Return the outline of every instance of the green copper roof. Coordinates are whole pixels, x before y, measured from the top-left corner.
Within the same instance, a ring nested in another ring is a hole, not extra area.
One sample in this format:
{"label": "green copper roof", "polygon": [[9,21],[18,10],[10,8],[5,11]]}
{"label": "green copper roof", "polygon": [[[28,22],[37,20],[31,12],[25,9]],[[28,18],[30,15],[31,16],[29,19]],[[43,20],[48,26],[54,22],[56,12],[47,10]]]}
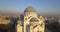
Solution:
{"label": "green copper roof", "polygon": [[29,21],[33,21],[34,22],[39,20],[37,18],[33,18]]}
{"label": "green copper roof", "polygon": [[36,12],[36,10],[31,6],[30,6],[26,8],[24,12]]}

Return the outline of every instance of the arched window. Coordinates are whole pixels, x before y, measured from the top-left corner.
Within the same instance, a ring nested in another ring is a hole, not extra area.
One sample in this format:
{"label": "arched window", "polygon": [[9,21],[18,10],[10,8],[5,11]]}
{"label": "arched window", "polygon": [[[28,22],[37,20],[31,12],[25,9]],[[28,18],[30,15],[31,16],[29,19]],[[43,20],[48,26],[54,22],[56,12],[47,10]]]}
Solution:
{"label": "arched window", "polygon": [[42,32],[38,30],[37,32]]}
{"label": "arched window", "polygon": [[24,19],[27,20],[27,18]]}

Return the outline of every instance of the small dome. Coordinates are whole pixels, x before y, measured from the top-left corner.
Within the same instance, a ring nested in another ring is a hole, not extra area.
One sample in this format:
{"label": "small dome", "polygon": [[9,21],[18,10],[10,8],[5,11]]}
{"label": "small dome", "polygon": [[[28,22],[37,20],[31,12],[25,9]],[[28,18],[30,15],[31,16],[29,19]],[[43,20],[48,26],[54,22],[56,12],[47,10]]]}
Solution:
{"label": "small dome", "polygon": [[36,10],[31,6],[30,6],[26,8],[24,12],[36,12]]}
{"label": "small dome", "polygon": [[32,18],[30,21],[34,22],[39,20],[36,18]]}

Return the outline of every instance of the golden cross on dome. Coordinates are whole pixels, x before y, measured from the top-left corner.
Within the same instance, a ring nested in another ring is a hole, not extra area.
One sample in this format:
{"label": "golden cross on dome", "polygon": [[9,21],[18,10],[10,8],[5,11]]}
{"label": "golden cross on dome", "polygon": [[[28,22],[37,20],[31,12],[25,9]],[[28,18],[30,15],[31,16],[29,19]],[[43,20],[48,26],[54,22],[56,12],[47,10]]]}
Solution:
{"label": "golden cross on dome", "polygon": [[29,2],[29,6],[32,6],[31,2],[30,4]]}

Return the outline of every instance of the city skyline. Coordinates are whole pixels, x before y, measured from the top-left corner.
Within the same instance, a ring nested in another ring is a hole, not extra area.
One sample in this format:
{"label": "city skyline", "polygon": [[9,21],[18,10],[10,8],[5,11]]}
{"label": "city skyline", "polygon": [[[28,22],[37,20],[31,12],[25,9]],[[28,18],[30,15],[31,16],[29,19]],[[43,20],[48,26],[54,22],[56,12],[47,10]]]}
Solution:
{"label": "city skyline", "polygon": [[10,13],[15,13],[20,12],[20,13],[24,11],[27,6],[28,8],[30,2],[32,4],[32,8],[33,6],[40,14],[44,15],[48,14],[46,15],[60,15],[60,3],[59,5],[60,1],[60,0],[0,0],[0,14],[3,13],[3,14],[7,13],[5,14]]}

